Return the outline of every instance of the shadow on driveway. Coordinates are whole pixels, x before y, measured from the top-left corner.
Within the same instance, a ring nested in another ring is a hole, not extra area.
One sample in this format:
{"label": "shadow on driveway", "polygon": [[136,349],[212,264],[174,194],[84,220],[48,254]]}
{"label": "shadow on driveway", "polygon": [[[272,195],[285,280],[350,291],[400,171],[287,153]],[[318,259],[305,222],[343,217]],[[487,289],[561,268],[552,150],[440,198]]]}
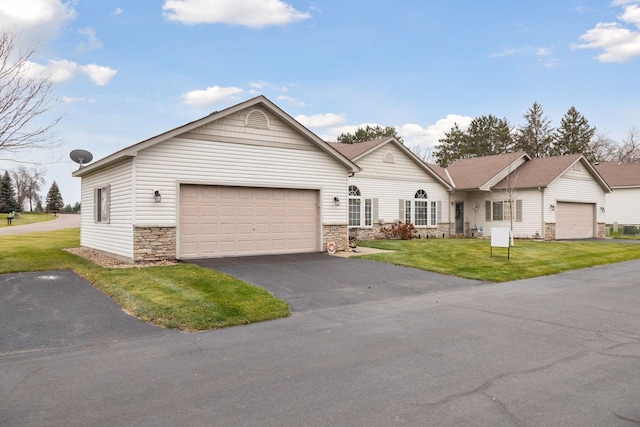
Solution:
{"label": "shadow on driveway", "polygon": [[303,312],[383,300],[407,297],[483,284],[483,282],[448,276],[416,269],[354,258],[339,258],[320,253],[304,254],[185,260],[183,261],[223,272],[264,288],[273,293],[276,297],[289,302],[293,312]]}

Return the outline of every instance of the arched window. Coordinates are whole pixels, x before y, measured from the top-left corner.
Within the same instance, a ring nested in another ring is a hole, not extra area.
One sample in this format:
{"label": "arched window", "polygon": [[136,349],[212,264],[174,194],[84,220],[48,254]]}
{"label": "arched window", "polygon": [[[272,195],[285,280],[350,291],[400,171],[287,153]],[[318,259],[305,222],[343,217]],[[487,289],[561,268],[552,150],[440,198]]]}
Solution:
{"label": "arched window", "polygon": [[[358,227],[362,226],[367,227],[371,227],[372,225],[373,212],[372,207],[372,199],[362,198],[360,189],[357,186],[351,185],[348,188],[348,223],[349,227]],[[364,211],[361,209],[364,204]]]}
{"label": "arched window", "polygon": [[419,189],[415,194],[414,198],[415,212],[415,217],[414,221],[416,226],[425,226],[429,224],[429,213],[427,197],[427,193],[423,189]]}
{"label": "arched window", "polygon": [[412,223],[416,226],[428,226],[430,227],[437,226],[438,209],[438,202],[429,200],[427,193],[424,189],[418,189],[414,194],[414,198],[412,199],[404,200],[403,212],[401,212],[401,216],[404,216],[404,221],[407,223]]}

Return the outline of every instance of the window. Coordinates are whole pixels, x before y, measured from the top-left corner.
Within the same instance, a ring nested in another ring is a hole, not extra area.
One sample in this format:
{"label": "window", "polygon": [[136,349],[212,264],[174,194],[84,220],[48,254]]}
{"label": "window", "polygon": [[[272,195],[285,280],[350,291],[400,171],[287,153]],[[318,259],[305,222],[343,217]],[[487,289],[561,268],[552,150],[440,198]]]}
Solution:
{"label": "window", "polygon": [[367,228],[368,227],[372,226],[372,199],[365,199],[364,223],[364,224]]}
{"label": "window", "polygon": [[361,213],[361,201],[360,197],[361,195],[360,191],[357,186],[349,186],[348,212],[349,222],[349,227],[357,227],[361,225],[360,217]]}
{"label": "window", "polygon": [[356,186],[352,185],[349,187],[348,210],[348,223],[349,227],[358,227],[362,226],[367,227],[372,227],[375,215],[374,212],[377,209],[375,199],[367,198],[362,198],[360,189]]}
{"label": "window", "polygon": [[415,193],[413,200],[400,200],[400,218],[406,223],[412,223],[417,226],[436,226],[437,224],[438,213],[439,207],[437,201],[428,201],[427,193],[421,189]]}
{"label": "window", "polygon": [[415,200],[415,219],[414,224],[417,226],[425,226],[429,224],[428,208],[427,193],[423,190],[418,190],[414,196]]}
{"label": "window", "polygon": [[[515,200],[515,207],[512,201],[486,201],[485,206],[486,211],[485,216],[486,221],[511,221],[512,217],[516,222],[522,222],[522,200]],[[513,218],[514,213],[515,214],[515,218]]]}
{"label": "window", "polygon": [[95,193],[94,204],[95,222],[100,223],[110,223],[110,186],[102,187],[96,188]]}

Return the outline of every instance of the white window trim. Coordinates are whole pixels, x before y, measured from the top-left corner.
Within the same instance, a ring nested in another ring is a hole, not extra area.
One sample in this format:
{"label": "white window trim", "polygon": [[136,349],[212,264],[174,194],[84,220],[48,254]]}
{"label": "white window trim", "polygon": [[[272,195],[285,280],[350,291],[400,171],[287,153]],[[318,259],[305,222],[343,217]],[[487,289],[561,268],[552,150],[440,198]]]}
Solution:
{"label": "white window trim", "polygon": [[94,193],[94,223],[101,223],[110,224],[110,209],[111,205],[110,200],[110,185],[99,187],[95,188]]}
{"label": "white window trim", "polygon": [[[438,224],[439,215],[438,202],[427,198],[414,198],[412,199],[400,200],[400,207],[401,211],[400,216],[402,222],[412,224],[418,228],[436,228]],[[426,204],[425,208],[426,224],[417,225],[416,222],[417,202],[425,202]]]}
{"label": "white window trim", "polygon": [[[349,186],[348,205],[348,228],[372,228],[373,226],[375,213],[374,212],[374,202],[373,198],[362,197],[361,192],[357,186],[351,185]],[[359,212],[358,225],[351,223],[352,218],[351,212],[352,201],[359,200],[358,207]],[[356,190],[358,195],[352,193],[352,188]]]}
{"label": "white window trim", "polygon": [[[485,220],[488,222],[510,222],[513,217],[513,222],[522,222],[523,210],[521,198],[513,201],[503,200],[487,200],[485,204]],[[502,219],[498,219],[494,218],[495,211],[494,206],[496,204],[502,204]],[[509,209],[509,204],[512,207]]]}

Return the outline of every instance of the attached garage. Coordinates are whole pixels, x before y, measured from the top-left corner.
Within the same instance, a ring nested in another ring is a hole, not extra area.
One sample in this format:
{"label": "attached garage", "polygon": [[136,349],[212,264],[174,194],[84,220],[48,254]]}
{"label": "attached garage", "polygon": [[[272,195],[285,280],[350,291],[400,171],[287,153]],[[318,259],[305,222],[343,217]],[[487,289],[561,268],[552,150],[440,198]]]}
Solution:
{"label": "attached garage", "polygon": [[591,203],[578,203],[560,202],[557,205],[556,220],[556,239],[572,239],[591,238],[595,237],[595,231],[596,223],[595,218],[596,212],[595,204]]}
{"label": "attached garage", "polygon": [[195,258],[278,254],[320,251],[319,236],[319,192],[315,190],[299,189],[265,188],[198,185],[180,185],[180,201],[179,258]]}

